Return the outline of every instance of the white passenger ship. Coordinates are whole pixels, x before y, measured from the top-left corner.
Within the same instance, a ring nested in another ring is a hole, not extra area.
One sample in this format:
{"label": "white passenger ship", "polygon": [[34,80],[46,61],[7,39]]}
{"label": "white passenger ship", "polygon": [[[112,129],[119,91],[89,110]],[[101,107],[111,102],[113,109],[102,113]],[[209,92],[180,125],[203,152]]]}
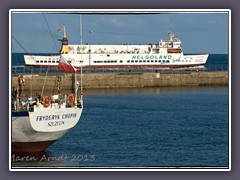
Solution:
{"label": "white passenger ship", "polygon": [[[208,58],[208,54],[192,55],[184,55],[181,46],[181,42],[178,38],[174,38],[174,34],[169,30],[169,40],[160,40],[158,44],[140,45],[93,45],[89,44],[85,45],[69,45],[68,40],[66,36],[66,31],[64,27],[64,36],[62,40],[62,44],[60,52],[72,65],[76,67],[91,68],[174,68],[189,67],[200,66],[205,64]],[[58,55],[46,56],[28,55],[24,55],[25,64],[28,66],[53,67],[58,65],[59,57]]]}

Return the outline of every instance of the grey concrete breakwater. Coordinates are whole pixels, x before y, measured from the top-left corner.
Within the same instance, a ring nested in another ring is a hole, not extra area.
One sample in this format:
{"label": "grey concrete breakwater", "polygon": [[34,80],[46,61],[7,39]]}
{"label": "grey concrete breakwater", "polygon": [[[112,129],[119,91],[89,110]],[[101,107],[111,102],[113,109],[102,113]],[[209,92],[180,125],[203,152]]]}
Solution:
{"label": "grey concrete breakwater", "polygon": [[[159,87],[182,86],[228,86],[228,71],[219,71],[217,72],[170,72],[160,73],[156,72],[146,73],[147,72],[141,73],[87,73],[83,74],[83,89],[98,88],[107,88],[130,87]],[[36,91],[42,90],[45,83],[44,90],[52,91],[55,88],[57,92],[57,83],[56,78],[57,76],[52,74],[47,76],[35,74],[36,75],[24,75],[26,81],[26,85],[24,86],[24,90],[29,91],[29,90]],[[72,87],[72,74],[60,74],[61,78],[60,86],[62,90],[70,90]],[[17,76],[12,76],[12,85],[17,87]],[[80,76],[78,73],[78,79],[80,82]]]}

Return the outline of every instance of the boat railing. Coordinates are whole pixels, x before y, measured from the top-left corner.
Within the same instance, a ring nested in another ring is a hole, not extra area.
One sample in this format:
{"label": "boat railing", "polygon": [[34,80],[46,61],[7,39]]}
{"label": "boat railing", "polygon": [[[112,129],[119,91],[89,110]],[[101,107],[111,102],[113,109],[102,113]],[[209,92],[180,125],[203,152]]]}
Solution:
{"label": "boat railing", "polygon": [[[91,51],[91,54],[102,54],[100,55],[105,54],[133,54],[137,53],[138,54],[145,53],[149,53],[149,50],[144,49],[142,50],[115,50],[109,51],[111,50],[106,51],[105,49],[105,51],[101,50]],[[69,54],[88,54],[90,53],[86,51],[84,52],[74,51],[70,51]]]}
{"label": "boat railing", "polygon": [[[19,89],[15,87],[12,88],[12,93],[11,108],[13,112],[22,111],[28,111],[33,112],[35,108],[39,107],[41,108],[45,108],[44,105],[43,100],[44,96],[37,95],[33,97],[28,97],[28,94],[21,93],[23,94],[19,95]],[[51,100],[48,107],[47,108],[58,108],[56,109],[63,108],[68,108],[73,106],[69,106],[67,102],[67,95],[59,94],[55,95],[53,95],[49,96]],[[80,95],[77,96],[80,97]],[[78,100],[79,102],[79,99]]]}

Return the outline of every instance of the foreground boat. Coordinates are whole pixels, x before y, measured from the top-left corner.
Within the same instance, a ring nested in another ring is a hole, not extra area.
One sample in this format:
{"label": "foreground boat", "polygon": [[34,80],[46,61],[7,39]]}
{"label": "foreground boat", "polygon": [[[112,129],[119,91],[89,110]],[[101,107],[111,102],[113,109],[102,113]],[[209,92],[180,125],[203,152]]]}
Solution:
{"label": "foreground boat", "polygon": [[75,87],[75,91],[69,94],[64,95],[58,92],[58,94],[52,95],[42,95],[37,96],[26,99],[20,97],[21,88],[13,88],[12,92],[12,152],[38,152],[43,151],[53,143],[63,136],[63,135],[77,124],[81,116],[83,109],[83,104],[82,91],[80,95],[77,94],[78,87],[78,83],[76,79],[77,71],[72,65],[65,61],[65,59],[61,57],[59,63],[59,69],[63,69],[67,72],[71,72],[75,78],[74,83]]}
{"label": "foreground boat", "polygon": [[[189,67],[200,66],[205,64],[208,58],[208,54],[190,55],[184,55],[181,46],[181,42],[178,38],[174,38],[174,34],[169,30],[169,40],[160,40],[158,44],[140,45],[131,45],[127,44],[123,45],[69,45],[68,40],[66,36],[66,30],[64,36],[62,40],[62,45],[60,53],[72,64],[76,67],[91,68],[176,68]],[[54,55],[50,56],[24,55],[25,64],[28,66],[53,67],[58,65],[59,55]]]}

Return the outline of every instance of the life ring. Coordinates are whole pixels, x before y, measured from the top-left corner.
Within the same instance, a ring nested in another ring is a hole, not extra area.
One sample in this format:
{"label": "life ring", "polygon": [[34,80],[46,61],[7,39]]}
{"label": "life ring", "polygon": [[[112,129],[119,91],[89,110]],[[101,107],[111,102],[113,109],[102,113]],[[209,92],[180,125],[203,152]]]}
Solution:
{"label": "life ring", "polygon": [[67,97],[67,100],[68,106],[73,106],[74,102],[74,95],[73,94],[69,94]]}
{"label": "life ring", "polygon": [[51,105],[51,101],[52,101],[50,96],[44,96],[42,102],[44,107],[46,108],[50,106]]}

